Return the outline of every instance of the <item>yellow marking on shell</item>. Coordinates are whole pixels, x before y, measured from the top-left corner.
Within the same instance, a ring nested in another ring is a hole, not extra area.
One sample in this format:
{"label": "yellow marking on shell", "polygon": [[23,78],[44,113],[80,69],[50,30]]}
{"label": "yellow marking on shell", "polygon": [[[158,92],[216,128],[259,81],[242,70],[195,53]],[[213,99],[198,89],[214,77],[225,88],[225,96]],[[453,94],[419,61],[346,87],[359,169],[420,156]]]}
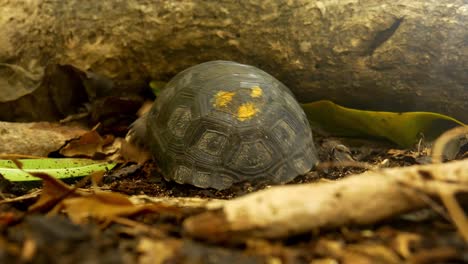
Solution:
{"label": "yellow marking on shell", "polygon": [[218,107],[216,108],[222,107],[226,107],[232,100],[232,99],[235,94],[235,92],[219,91],[215,96],[215,102],[214,107]]}
{"label": "yellow marking on shell", "polygon": [[238,109],[237,114],[237,119],[241,121],[244,121],[250,119],[255,116],[258,112],[259,111],[257,107],[251,102],[246,102],[248,103],[241,104]]}
{"label": "yellow marking on shell", "polygon": [[261,88],[258,86],[253,86],[252,88],[251,86],[251,91],[250,96],[253,98],[261,97],[263,92]]}

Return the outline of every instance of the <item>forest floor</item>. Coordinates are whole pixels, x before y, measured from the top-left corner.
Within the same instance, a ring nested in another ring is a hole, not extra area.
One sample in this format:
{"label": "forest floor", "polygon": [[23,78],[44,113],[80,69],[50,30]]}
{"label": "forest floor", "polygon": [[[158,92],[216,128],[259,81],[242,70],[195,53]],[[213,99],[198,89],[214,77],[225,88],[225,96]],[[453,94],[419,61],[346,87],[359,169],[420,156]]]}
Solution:
{"label": "forest floor", "polygon": [[[428,208],[393,217],[373,225],[359,225],[313,231],[280,239],[249,238],[242,241],[227,241],[215,243],[193,238],[185,232],[182,224],[184,219],[205,210],[197,206],[177,207],[173,210],[138,212],[127,217],[110,218],[97,220],[89,217],[84,221],[78,221],[43,204],[38,210],[31,210],[32,205],[38,202],[41,186],[37,184],[27,185],[4,181],[1,185],[0,218],[0,263],[275,263],[468,263],[468,246],[436,200],[428,203]],[[321,161],[328,161],[308,174],[296,178],[291,184],[302,184],[326,181],[335,181],[367,170],[362,164],[384,167],[399,167],[430,163],[429,150],[423,142],[413,149],[398,149],[388,143],[360,140],[320,137],[315,139]],[[80,190],[91,192],[98,189],[141,199],[194,199],[199,202],[230,199],[248,194],[269,187],[252,185],[247,183],[237,185],[227,190],[202,189],[166,181],[158,174],[157,163],[148,162],[143,165],[128,165],[110,172],[102,178],[99,184],[78,182]],[[335,166],[340,162],[346,161],[348,166]],[[466,158],[466,150],[458,158]]]}

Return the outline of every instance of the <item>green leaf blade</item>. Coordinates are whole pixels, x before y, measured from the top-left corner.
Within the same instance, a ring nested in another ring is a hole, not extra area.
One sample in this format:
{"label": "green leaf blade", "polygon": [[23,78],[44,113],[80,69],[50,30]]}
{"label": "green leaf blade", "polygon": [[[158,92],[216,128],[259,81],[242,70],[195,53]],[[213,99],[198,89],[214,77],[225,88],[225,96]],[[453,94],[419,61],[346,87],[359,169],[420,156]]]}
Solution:
{"label": "green leaf blade", "polygon": [[323,100],[302,105],[312,127],[321,129],[333,135],[339,136],[384,138],[393,142],[402,147],[406,147],[410,146],[416,142],[421,134],[437,136],[444,129],[436,125],[442,122],[446,123],[445,125],[454,126],[458,125],[465,126],[463,123],[451,117],[436,113],[426,112],[410,112],[400,113],[376,111],[367,111],[348,108],[337,105],[330,101]]}
{"label": "green leaf blade", "polygon": [[99,162],[87,159],[76,159],[72,158],[54,159],[44,158],[46,159],[25,159],[17,160],[23,164],[23,169],[18,169],[13,161],[9,160],[0,160],[0,174],[8,180],[17,182],[24,181],[36,181],[41,180],[33,176],[29,173],[37,173],[35,172],[45,173],[56,178],[63,179],[67,179],[86,176],[97,171],[103,171],[112,169],[116,165],[115,163]]}

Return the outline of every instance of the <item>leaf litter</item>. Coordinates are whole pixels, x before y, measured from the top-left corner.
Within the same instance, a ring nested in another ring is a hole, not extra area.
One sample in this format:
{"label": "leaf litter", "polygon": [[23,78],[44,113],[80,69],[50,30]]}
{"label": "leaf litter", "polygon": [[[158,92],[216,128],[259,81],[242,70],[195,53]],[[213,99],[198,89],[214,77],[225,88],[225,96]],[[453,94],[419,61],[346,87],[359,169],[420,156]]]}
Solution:
{"label": "leaf litter", "polygon": [[[362,143],[351,138],[317,138],[317,143],[324,146],[320,154],[325,165],[309,174],[297,178],[292,184],[277,187],[242,184],[225,191],[205,190],[164,181],[158,174],[158,167],[151,161],[123,172],[118,170],[103,176],[90,177],[70,185],[44,174],[38,174],[44,186],[39,190],[32,188],[22,196],[11,196],[6,188],[2,193],[7,199],[0,202],[2,237],[2,261],[7,263],[17,259],[39,263],[56,263],[68,258],[78,261],[105,259],[114,263],[163,263],[169,261],[185,263],[376,263],[440,263],[467,261],[466,218],[467,160],[418,167],[431,161],[430,146],[423,142],[416,148],[403,150],[384,143],[375,145]],[[338,193],[334,192],[328,203],[336,205],[329,216],[323,211],[318,211],[315,216],[288,215],[288,210],[297,206],[305,215],[309,207],[326,193],[321,186],[333,189],[338,184],[343,184]],[[251,199],[259,198],[277,214],[285,216],[285,222],[274,222],[274,217],[267,218],[260,226],[257,221],[266,215]],[[253,218],[242,217],[232,223],[232,218],[220,217],[230,210],[232,203],[254,211]],[[264,236],[270,229],[277,233],[283,228],[293,228],[290,223],[310,225],[321,221],[325,224],[278,236]],[[377,221],[359,222],[357,201],[373,206],[365,216],[385,215]],[[386,185],[377,184],[370,188],[361,185],[378,179],[395,184],[396,196],[385,196]],[[389,201],[401,200],[405,195],[418,205],[398,212]],[[302,195],[303,200],[291,200],[291,193],[298,193],[296,187],[309,187],[317,189],[307,195]],[[95,149],[102,154],[103,138],[93,136]],[[354,187],[357,191],[348,197],[344,190]],[[414,217],[422,212],[419,208],[431,212],[423,217]],[[360,175],[352,176],[367,171],[367,177],[360,181]],[[93,156],[95,152],[84,147],[86,155]],[[366,191],[374,189],[375,196],[365,196]],[[459,153],[445,157],[460,158],[465,154]],[[278,190],[271,198],[261,196]],[[274,207],[270,202],[283,203],[281,207]],[[202,219],[201,223],[189,225],[198,219]],[[327,226],[347,219],[351,221]],[[410,169],[400,167],[418,165]],[[355,182],[346,186],[346,180]],[[391,177],[400,179],[392,182]],[[223,242],[213,243],[213,239]],[[345,215],[337,215],[336,211]]]}

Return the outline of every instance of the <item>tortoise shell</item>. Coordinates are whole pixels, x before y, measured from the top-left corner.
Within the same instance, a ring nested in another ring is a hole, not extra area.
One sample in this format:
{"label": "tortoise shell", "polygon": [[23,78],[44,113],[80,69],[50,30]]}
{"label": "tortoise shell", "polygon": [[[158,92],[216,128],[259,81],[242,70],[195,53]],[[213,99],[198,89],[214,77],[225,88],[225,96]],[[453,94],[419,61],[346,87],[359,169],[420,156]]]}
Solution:
{"label": "tortoise shell", "polygon": [[[235,183],[243,181],[256,182],[260,181],[274,184],[287,182],[299,175],[307,173],[317,161],[311,130],[304,112],[288,88],[269,74],[255,67],[228,61],[211,61],[190,67],[176,75],[166,86],[156,100],[150,111],[140,121],[140,131],[133,133],[142,135],[142,141],[150,148],[165,178],[182,184],[186,183],[203,188],[225,189],[230,187]],[[138,129],[136,124],[133,129]]]}

